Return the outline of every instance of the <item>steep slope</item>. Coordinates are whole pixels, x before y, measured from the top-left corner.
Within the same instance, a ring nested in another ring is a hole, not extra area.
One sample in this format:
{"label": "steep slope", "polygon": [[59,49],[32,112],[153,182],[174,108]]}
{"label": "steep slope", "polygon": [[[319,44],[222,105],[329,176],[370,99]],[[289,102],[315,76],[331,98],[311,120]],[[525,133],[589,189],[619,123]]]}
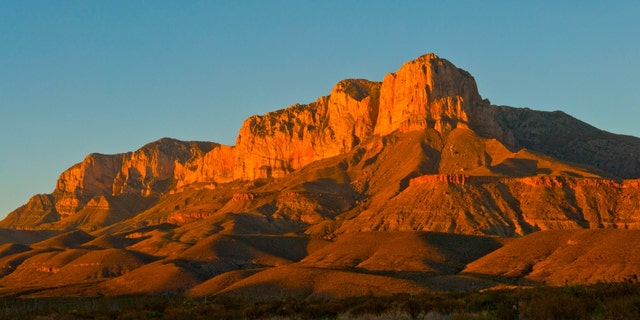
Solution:
{"label": "steep slope", "polygon": [[353,79],[340,81],[333,89],[329,96],[323,97],[308,105],[295,105],[289,108],[269,113],[263,116],[253,116],[247,119],[241,128],[236,141],[236,165],[233,177],[245,180],[253,180],[261,178],[281,177],[314,161],[346,153],[373,133],[377,115],[380,83]]}
{"label": "steep slope", "polygon": [[538,111],[525,108],[516,108],[501,106],[493,106],[490,110],[494,121],[504,132],[508,132],[513,141],[507,141],[509,146],[514,149],[527,148],[564,161],[590,165],[598,168],[616,177],[628,179],[640,177],[640,147],[639,149],[640,139],[636,137],[613,134],[596,128],[572,117],[560,111],[548,112]]}
{"label": "steep slope", "polygon": [[638,181],[618,183],[603,179],[564,177],[536,177],[516,178],[480,177],[461,175],[430,175],[411,179],[409,187],[381,207],[367,210],[344,224],[339,232],[367,231],[372,230],[428,230],[469,234],[491,234],[505,236],[512,236],[526,234],[539,230],[589,228],[639,228],[638,211]]}
{"label": "steep slope", "polygon": [[388,74],[383,81],[380,96],[380,108],[375,132],[380,135],[385,135],[397,130],[405,131],[420,130],[427,128],[434,128],[437,132],[445,133],[459,126],[468,127],[470,116],[481,102],[481,98],[477,90],[475,81],[470,74],[456,67],[448,61],[440,58],[433,54],[428,54],[406,63],[395,73]]}
{"label": "steep slope", "polygon": [[201,157],[215,148],[222,148],[219,144],[204,142],[184,142],[165,138],[149,144],[134,152],[112,155],[90,154],[81,162],[71,167],[60,175],[54,191],[51,195],[38,195],[33,197],[29,203],[13,212],[0,222],[0,226],[10,228],[27,229],[42,226],[41,228],[66,230],[78,227],[89,229],[95,229],[133,216],[156,201],[159,195],[169,192],[177,183],[174,175],[180,176],[180,165]]}

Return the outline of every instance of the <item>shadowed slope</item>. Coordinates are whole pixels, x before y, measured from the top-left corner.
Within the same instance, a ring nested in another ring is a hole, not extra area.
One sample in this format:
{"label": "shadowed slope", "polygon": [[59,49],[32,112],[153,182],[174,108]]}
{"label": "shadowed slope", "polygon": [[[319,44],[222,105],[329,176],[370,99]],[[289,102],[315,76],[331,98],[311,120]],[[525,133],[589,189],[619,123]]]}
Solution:
{"label": "shadowed slope", "polygon": [[31,248],[25,245],[9,243],[5,244],[0,245],[0,258],[7,256],[18,254],[27,251],[29,251]]}
{"label": "shadowed slope", "polygon": [[516,108],[504,106],[492,106],[491,116],[501,129],[513,135],[513,141],[509,144],[515,148],[527,148],[564,161],[594,166],[615,176],[628,179],[640,177],[640,158],[636,155],[640,154],[640,139],[636,137],[614,134],[598,129],[571,116],[561,111],[546,112],[533,110],[526,108]]}
{"label": "shadowed slope", "polygon": [[464,268],[466,263],[498,248],[502,245],[494,238],[439,233],[425,232],[361,232],[342,235],[332,243],[313,253],[301,261],[298,265],[337,269],[358,269],[370,271],[408,271],[417,272],[456,273]]}
{"label": "shadowed slope", "polygon": [[72,231],[52,237],[43,241],[36,243],[32,244],[32,247],[36,248],[51,249],[79,248],[81,246],[85,243],[90,241],[94,239],[94,237],[87,233],[81,230]]}
{"label": "shadowed slope", "polygon": [[455,276],[457,272],[463,269],[466,263],[500,247],[501,243],[495,238],[423,232],[367,232],[342,235],[331,243],[313,251],[298,263],[289,264],[268,268],[252,269],[245,271],[228,272],[210,279],[191,290],[190,294],[198,296],[218,294],[251,297],[255,299],[270,299],[290,295],[302,297],[309,296],[335,298],[362,295],[386,295],[403,292],[421,292],[434,289],[441,290],[449,283],[460,290],[493,286],[497,283],[471,277],[466,278]]}
{"label": "shadowed slope", "polygon": [[46,239],[52,237],[61,233],[60,231],[50,230],[18,230],[4,229],[0,228],[0,243],[12,243],[28,245],[45,240]]}
{"label": "shadowed slope", "polygon": [[[275,268],[270,268],[239,281],[219,292],[217,294],[244,298],[250,300],[270,300],[290,296],[295,297],[340,298],[352,296],[364,296],[368,295],[383,296],[398,293],[410,292],[415,293],[423,292],[427,289],[412,281],[377,275],[331,269],[294,266],[284,266]],[[200,294],[207,293],[200,290]]]}
{"label": "shadowed slope", "polygon": [[121,295],[145,293],[152,294],[178,292],[194,286],[203,281],[192,272],[178,263],[172,262],[157,261],[143,266],[121,276],[107,281],[96,286],[92,291],[107,295]]}
{"label": "shadowed slope", "polygon": [[118,249],[123,249],[134,244],[140,240],[133,238],[128,238],[123,235],[103,235],[97,237],[94,239],[84,243],[83,247],[87,248],[98,249],[109,249],[113,248]]}

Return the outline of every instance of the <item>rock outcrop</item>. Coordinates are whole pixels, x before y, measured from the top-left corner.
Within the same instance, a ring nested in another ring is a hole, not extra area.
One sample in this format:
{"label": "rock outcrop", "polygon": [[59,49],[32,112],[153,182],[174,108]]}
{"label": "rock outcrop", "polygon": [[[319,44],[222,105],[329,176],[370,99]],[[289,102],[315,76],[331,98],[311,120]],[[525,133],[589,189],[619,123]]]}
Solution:
{"label": "rock outcrop", "polygon": [[113,155],[93,154],[88,155],[84,160],[62,173],[58,180],[53,195],[56,200],[55,209],[61,217],[72,215],[84,207],[93,197],[105,195],[114,196],[125,194],[138,194],[142,196],[156,195],[168,192],[175,184],[176,165],[183,165],[203,157],[214,148],[220,148],[219,144],[204,142],[186,142],[165,138],[149,144],[134,152]]}
{"label": "rock outcrop", "polygon": [[230,146],[222,145],[217,145],[205,153],[195,152],[193,157],[184,162],[176,161],[173,174],[174,192],[181,191],[184,187],[198,185],[213,188],[216,184],[230,182],[234,180],[233,172],[235,163],[235,148]]}
{"label": "rock outcrop", "polygon": [[100,207],[107,208],[110,202],[104,196],[109,198],[121,195],[138,195],[143,197],[156,196],[166,193],[177,185],[181,186],[189,178],[196,180],[209,178],[201,173],[197,179],[184,174],[184,167],[192,168],[189,163],[213,159],[216,153],[213,149],[226,149],[218,144],[206,142],[184,142],[172,139],[165,138],[149,144],[134,152],[113,155],[93,154],[86,156],[84,160],[63,172],[58,179],[55,189],[51,195],[36,195],[24,206],[16,210],[0,223],[2,226],[26,228],[30,225],[54,222],[76,214],[88,205],[92,208]]}
{"label": "rock outcrop", "polygon": [[447,60],[441,59],[434,54],[427,54],[413,61],[405,63],[396,73],[391,73],[385,76],[380,92],[380,107],[375,134],[386,135],[396,130],[407,131],[434,128],[439,132],[446,133],[459,126],[467,127],[469,122],[469,116],[482,100],[478,92],[475,81],[470,74],[456,67]]}
{"label": "rock outcrop", "polygon": [[281,177],[314,161],[346,153],[373,133],[377,115],[380,83],[352,79],[339,82],[334,88],[329,96],[323,97],[308,105],[295,105],[286,109],[269,113],[263,116],[252,116],[246,120],[240,130],[236,143],[236,149],[234,177],[243,180],[253,180],[262,178]]}
{"label": "rock outcrop", "polygon": [[349,233],[367,231],[402,230],[423,230],[469,234],[495,235],[512,237],[542,230],[584,229],[640,229],[640,190],[636,186],[639,180],[628,180],[620,182],[599,178],[583,178],[568,176],[536,176],[517,178],[482,176],[472,176],[461,174],[422,175],[411,179],[407,188],[381,206],[369,208],[361,214],[343,225],[339,232]]}

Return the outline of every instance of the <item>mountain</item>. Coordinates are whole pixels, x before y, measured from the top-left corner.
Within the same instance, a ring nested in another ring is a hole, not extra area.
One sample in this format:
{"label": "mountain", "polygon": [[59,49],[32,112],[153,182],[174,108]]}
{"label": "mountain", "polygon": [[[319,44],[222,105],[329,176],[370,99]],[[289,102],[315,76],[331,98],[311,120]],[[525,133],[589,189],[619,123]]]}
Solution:
{"label": "mountain", "polygon": [[[185,291],[194,295],[217,294],[246,295],[257,290],[278,290],[303,295],[336,296],[460,288],[485,288],[512,282],[506,272],[485,269],[495,264],[488,259],[520,243],[520,251],[543,230],[611,229],[611,237],[622,229],[640,229],[640,139],[601,131],[560,111],[548,112],[494,105],[480,96],[473,76],[434,54],[427,54],[405,64],[379,82],[360,79],[341,80],[328,95],[306,105],[298,104],[244,121],[234,147],[211,142],[185,142],[164,137],[133,152],[112,155],[92,154],[60,175],[53,193],[35,196],[0,222],[0,271],[0,294],[127,294],[145,292]],[[523,281],[545,281],[549,279],[521,273]],[[350,288],[330,279],[350,279]],[[584,237],[601,237],[599,233],[586,232]]]}

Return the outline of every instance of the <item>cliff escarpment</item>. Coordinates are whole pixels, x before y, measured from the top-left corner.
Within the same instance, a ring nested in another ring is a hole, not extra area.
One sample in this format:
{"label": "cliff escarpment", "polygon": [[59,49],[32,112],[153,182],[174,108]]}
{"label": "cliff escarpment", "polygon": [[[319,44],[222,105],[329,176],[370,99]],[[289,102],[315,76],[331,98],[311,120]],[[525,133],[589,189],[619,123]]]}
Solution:
{"label": "cliff escarpment", "polygon": [[480,96],[473,76],[431,53],[406,63],[379,82],[360,79],[341,80],[326,97],[246,119],[239,131],[235,147],[209,142],[188,142],[165,138],[152,142],[135,151],[113,155],[91,154],[61,174],[52,193],[35,196],[0,222],[0,295],[17,297],[121,295],[183,293],[194,296],[269,297],[279,300],[286,296],[321,298],[493,288],[520,284],[619,281],[638,278],[640,256],[634,255],[640,235],[640,139],[604,132],[559,111],[548,112],[494,105]]}
{"label": "cliff escarpment", "polygon": [[[51,195],[35,195],[28,203],[12,212],[0,225],[6,228],[29,229],[37,228],[67,229],[79,227],[94,230],[125,221],[148,224],[176,221],[183,223],[204,218],[220,210],[248,210],[223,204],[233,196],[229,184],[235,184],[237,188],[253,188],[282,179],[314,163],[338,157],[350,157],[360,172],[346,167],[334,197],[340,204],[331,217],[349,211],[352,215],[370,211],[366,206],[387,201],[408,186],[415,176],[438,174],[515,177],[547,175],[628,179],[640,177],[640,139],[604,132],[561,112],[546,112],[492,105],[478,93],[475,79],[467,72],[433,54],[427,54],[402,65],[399,70],[384,77],[382,83],[356,78],[340,81],[328,95],[308,104],[296,104],[284,109],[247,118],[239,130],[235,147],[209,142],[186,142],[165,138],[144,146],[137,151],[113,155],[91,154],[61,174]],[[281,195],[278,201],[263,203],[263,212],[323,211],[323,206],[331,206],[330,201],[314,200],[318,193],[308,193],[299,201],[312,204],[285,210],[278,207],[292,197]],[[186,192],[205,192],[201,190],[217,193],[214,201],[198,200],[199,209],[184,209],[196,206],[193,202],[168,205],[170,198]],[[398,155],[388,154],[399,139],[403,141],[407,136],[422,137],[406,141],[407,146],[396,150]],[[308,212],[294,214],[318,222],[323,220]],[[525,233],[536,228],[531,225],[506,232]],[[368,166],[361,166],[361,159],[375,150],[376,154],[367,159]]]}

